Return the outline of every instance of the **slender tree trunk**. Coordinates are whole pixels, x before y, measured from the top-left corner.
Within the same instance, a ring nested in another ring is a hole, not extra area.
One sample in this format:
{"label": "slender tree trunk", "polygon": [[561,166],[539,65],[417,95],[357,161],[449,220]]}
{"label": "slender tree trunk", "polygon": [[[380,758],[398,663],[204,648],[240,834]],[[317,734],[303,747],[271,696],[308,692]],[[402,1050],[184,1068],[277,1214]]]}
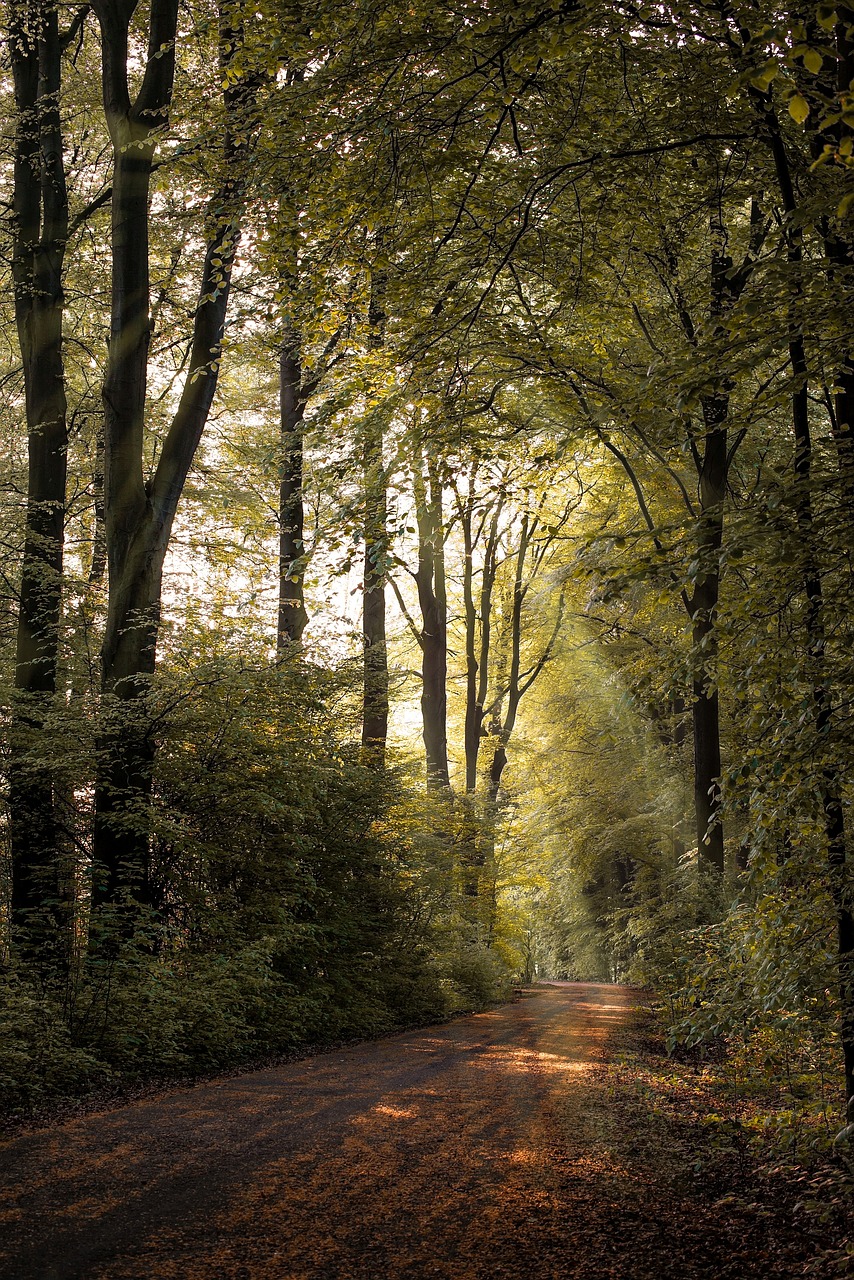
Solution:
{"label": "slender tree trunk", "polygon": [[420,447],[417,447],[413,461],[413,476],[419,541],[418,570],[416,576],[422,620],[421,642],[422,656],[422,688],[421,705],[428,788],[432,790],[448,789],[450,785],[447,745],[447,606],[444,563],[444,532],[441,485],[435,463],[428,463],[428,483],[424,480]]}
{"label": "slender tree trunk", "polygon": [[499,522],[504,503],[503,493],[494,503],[485,543],[479,604],[476,609],[474,590],[474,547],[478,537],[483,531],[486,519],[485,513],[478,532],[474,528],[474,501],[477,470],[473,466],[469,479],[469,492],[465,503],[459,503],[464,542],[464,562],[463,587],[466,636],[466,709],[464,731],[465,768],[465,788],[468,795],[474,794],[477,786],[477,772],[488,684],[492,625],[492,599],[495,581]]}
{"label": "slender tree trunk", "polygon": [[507,763],[507,746],[514,730],[521,698],[529,685],[523,686],[521,682],[522,611],[530,583],[525,581],[525,569],[532,534],[531,519],[526,511],[522,519],[519,544],[516,554],[510,622],[510,653],[506,692],[506,704],[502,718],[499,710],[495,717],[498,742],[494,749],[489,771],[487,793],[489,804],[494,807],[498,802],[502,775]]}
{"label": "slender tree trunk", "polygon": [[[793,396],[793,420],[796,453],[795,464],[798,488],[798,520],[804,554],[804,588],[807,601],[806,626],[810,657],[813,669],[816,730],[819,741],[826,739],[831,727],[833,708],[827,681],[823,588],[814,545],[811,479],[812,454],[807,395],[807,369],[803,338],[797,333],[789,343],[796,386]],[[854,1097],[854,915],[852,911],[850,878],[847,867],[847,848],[841,781],[836,763],[826,762],[821,769],[821,799],[824,818],[830,888],[837,922],[837,952],[841,1013],[841,1038],[845,1076],[846,1098]]]}
{"label": "slender tree trunk", "polygon": [[478,865],[481,882],[480,892],[483,897],[483,868],[488,870],[484,908],[487,940],[493,938],[497,912],[496,865],[496,838],[501,809],[501,782],[508,761],[507,748],[515,728],[521,699],[542,670],[554,644],[563,609],[559,609],[557,626],[543,653],[523,684],[521,669],[523,607],[531,582],[539,567],[535,560],[532,573],[525,578],[532,537],[539,522],[526,511],[522,518],[518,547],[516,552],[510,618],[510,649],[505,691],[495,711],[493,732],[496,740],[487,778],[486,800],[479,843]]}
{"label": "slender tree trunk", "polygon": [[303,421],[306,403],[302,388],[302,370],[299,335],[289,329],[281,348],[279,363],[281,472],[280,477],[279,521],[280,528],[277,650],[281,655],[289,644],[299,644],[308,621],[304,598],[305,549],[304,541],[303,460]]}
{"label": "slender tree trunk", "polygon": [[364,556],[363,575],[363,628],[364,664],[362,743],[372,763],[380,765],[384,762],[389,712],[389,680],[387,651],[385,594],[387,541],[387,500],[382,431],[374,421],[366,424],[363,446],[363,469],[365,492]]}
{"label": "slender tree trunk", "polygon": [[[808,369],[804,339],[794,306],[789,347],[794,386],[792,397],[792,416],[795,447],[796,499],[803,558],[804,592],[807,600],[806,623],[807,639],[812,669],[817,738],[826,742],[833,720],[833,703],[827,675],[823,585],[816,551],[812,499],[812,446],[809,420]],[[837,936],[837,955],[841,1016],[841,1042],[845,1079],[846,1098],[854,1097],[854,914],[852,907],[841,777],[836,763],[828,759],[821,768],[820,790],[826,840],[830,890],[836,916]],[[794,287],[797,301],[800,294],[799,271],[803,256],[798,239],[790,240],[789,259],[796,271]]]}
{"label": "slender tree trunk", "polygon": [[719,810],[721,765],[719,697],[717,687],[717,666],[718,650],[716,621],[720,584],[720,555],[723,531],[723,514],[727,475],[727,430],[728,396],[706,397],[704,408],[707,435],[700,476],[700,531],[698,543],[698,558],[701,566],[690,603],[695,667],[692,710],[694,746],[694,794],[699,862],[720,875],[724,869],[724,832]]}
{"label": "slender tree trunk", "polygon": [[[388,547],[387,479],[383,455],[383,428],[376,413],[365,422],[362,456],[365,511],[364,522],[363,603],[362,621],[364,654],[363,691],[362,745],[370,762],[376,767],[384,766],[388,732],[389,688],[385,594]],[[378,269],[372,277],[368,321],[369,325],[368,350],[379,351],[384,343],[386,275]],[[382,234],[377,234],[377,249],[382,250]]]}
{"label": "slender tree trunk", "polygon": [[477,616],[474,599],[474,492],[478,465],[474,464],[469,471],[468,490],[464,502],[458,501],[464,544],[463,573],[463,591],[465,634],[466,680],[466,705],[464,725],[465,791],[468,796],[476,791],[477,775],[477,764],[480,746],[480,737],[483,720],[483,705],[478,700]]}
{"label": "slender tree trunk", "polygon": [[[722,389],[701,397],[705,437],[703,454],[697,471],[700,509],[697,554],[699,570],[690,602],[694,667],[693,700],[695,814],[699,865],[719,880],[725,869],[724,831],[720,812],[721,796],[721,762],[717,622],[725,502],[729,468],[728,429],[731,381],[724,377]],[[750,269],[750,254],[739,274],[734,272],[732,259],[727,251],[727,231],[716,209],[709,222],[712,239],[710,301],[709,313],[714,338],[725,337],[725,318],[741,291]]]}
{"label": "slender tree trunk", "polygon": [[63,359],[63,267],[68,228],[68,212],[60,109],[61,45],[56,4],[37,2],[11,5],[9,43],[15,87],[15,157],[13,211],[13,273],[16,321],[24,373],[28,452],[27,511],[16,646],[15,697],[11,735],[10,790],[10,821],[13,923],[23,930],[36,925],[33,941],[42,946],[44,931],[52,938],[52,950],[64,952],[67,926],[57,879],[57,828],[52,779],[37,757],[45,722],[56,691],[62,587],[67,461],[66,395]]}
{"label": "slender tree trunk", "polygon": [[[841,1038],[847,1100],[854,1098],[854,911],[852,879],[848,861],[841,779],[835,766],[827,765],[823,774],[823,798],[830,884],[837,921],[837,946],[841,1015]],[[849,498],[849,510],[854,512],[854,356],[849,350],[837,371],[834,413],[842,488]],[[837,234],[826,240],[829,259],[833,264],[841,315],[850,316],[853,291],[851,284],[854,267],[854,239]],[[839,9],[836,30],[837,60],[837,93],[850,91],[854,74],[854,10],[847,4]],[[832,715],[832,700],[824,679],[816,679],[817,729],[821,736],[829,731]],[[817,622],[813,647],[823,663],[825,642],[822,617],[821,579],[816,571],[813,592]],[[805,479],[808,495],[810,452],[806,389],[804,384],[800,417],[806,429],[802,451],[807,461]],[[854,136],[852,126],[838,122],[839,140]]]}
{"label": "slender tree trunk", "polygon": [[104,438],[103,421],[101,418],[96,435],[95,447],[96,457],[92,475],[93,512],[92,551],[87,580],[89,586],[95,588],[102,584],[107,568],[107,555],[105,527],[104,480]]}
{"label": "slender tree trunk", "polygon": [[[458,513],[464,541],[463,581],[466,669],[466,696],[464,726],[465,796],[457,839],[460,859],[463,893],[467,899],[477,902],[481,898],[484,826],[490,820],[476,797],[478,765],[485,714],[484,710],[490,661],[492,596],[494,583],[498,522],[503,496],[486,504],[485,510],[481,508],[476,528],[478,463],[475,459],[469,470],[465,498],[455,489]],[[484,551],[479,607],[475,603],[475,577],[474,554],[485,528],[491,505],[493,509]]]}

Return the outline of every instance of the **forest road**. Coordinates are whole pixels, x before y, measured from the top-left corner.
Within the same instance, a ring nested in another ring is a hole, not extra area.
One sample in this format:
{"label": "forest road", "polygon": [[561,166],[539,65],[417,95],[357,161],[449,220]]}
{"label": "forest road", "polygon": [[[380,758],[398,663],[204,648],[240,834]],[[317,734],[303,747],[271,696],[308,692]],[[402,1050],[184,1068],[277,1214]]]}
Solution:
{"label": "forest road", "polygon": [[635,995],[628,987],[564,982],[526,992],[516,1003],[453,1022],[271,1068],[173,1091],[18,1137],[1,1147],[0,1274],[4,1280],[405,1280],[497,1278],[528,1280],[654,1280],[762,1276],[721,1225],[728,1217],[665,1160],[666,1132],[632,1133],[618,1104],[620,1072],[613,1069],[621,1036],[632,1023]]}

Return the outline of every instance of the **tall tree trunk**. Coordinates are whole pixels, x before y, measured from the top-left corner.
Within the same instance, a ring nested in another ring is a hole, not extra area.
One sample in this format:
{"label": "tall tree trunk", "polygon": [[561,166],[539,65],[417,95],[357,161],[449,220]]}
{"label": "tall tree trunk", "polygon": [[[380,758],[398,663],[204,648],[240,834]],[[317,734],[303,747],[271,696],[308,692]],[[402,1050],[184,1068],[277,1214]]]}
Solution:
{"label": "tall tree trunk", "polygon": [[[699,515],[697,558],[700,566],[688,608],[691,616],[694,672],[692,713],[694,736],[694,794],[699,866],[720,880],[725,868],[724,830],[720,812],[721,796],[721,763],[717,620],[720,586],[720,558],[723,538],[724,512],[730,460],[728,449],[728,423],[732,382],[726,375],[720,388],[701,397],[704,431],[704,446],[702,456],[694,449],[698,467]],[[726,337],[725,320],[752,270],[754,237],[761,228],[753,206],[750,249],[739,271],[735,271],[727,247],[728,234],[720,213],[717,192],[709,225],[712,239],[709,316],[713,340]]]}
{"label": "tall tree trunk", "polygon": [[464,725],[465,793],[470,796],[476,791],[477,765],[480,746],[480,737],[483,720],[483,706],[478,704],[478,696],[477,615],[474,597],[474,508],[477,462],[470,467],[468,478],[468,489],[464,502],[457,492],[457,502],[464,543],[463,570],[463,593],[465,636],[466,680],[466,704]]}
{"label": "tall tree trunk", "polygon": [[103,693],[115,700],[106,715],[100,744],[95,801],[93,908],[128,894],[145,903],[152,899],[144,805],[150,792],[153,749],[146,727],[142,696],[154,667],[162,569],[168,535],[165,511],[158,522],[144,476],[145,408],[150,337],[149,224],[149,188],[158,130],[167,125],[174,78],[177,0],[154,0],[149,21],[148,65],[136,101],[131,101],[128,78],[128,30],[135,6],[112,0],[101,0],[94,6],[101,27],[103,106],[113,146],[112,209],[112,302],[108,361],[103,390],[105,445],[104,472],[105,534],[108,568],[108,611],[101,655]]}
{"label": "tall tree trunk", "polygon": [[[384,765],[388,732],[389,688],[385,595],[388,547],[387,518],[387,480],[383,454],[383,431],[380,416],[375,413],[368,416],[364,428],[362,465],[364,493],[364,539],[362,628],[364,653],[363,690],[362,745],[371,764],[380,768]],[[368,346],[370,351],[378,352],[384,343],[386,275],[377,269],[372,276],[368,320]],[[382,250],[382,233],[377,233],[376,248]]]}
{"label": "tall tree trunk", "polygon": [[[841,1037],[847,1100],[854,1098],[854,913],[852,879],[847,860],[847,849],[841,781],[837,768],[828,764],[823,773],[823,797],[830,883],[837,923],[837,952],[841,1013]],[[849,495],[850,509],[854,511],[854,354],[849,349],[837,371],[834,413],[843,491]],[[838,234],[825,238],[840,299],[840,315],[850,317],[854,266],[854,238]],[[854,78],[854,8],[847,4],[839,8],[836,28],[837,64],[836,90],[840,94],[849,92]],[[832,700],[824,679],[816,680],[817,728],[820,736],[829,731],[832,714]],[[824,660],[824,633],[822,621],[821,579],[816,571],[813,592],[817,622],[813,647],[817,656]],[[801,418],[806,428],[802,451],[807,460],[804,477],[808,494],[810,450],[806,389],[803,385]],[[840,121],[837,125],[838,141],[854,136],[854,128]]]}
{"label": "tall tree trunk", "polygon": [[474,547],[484,529],[489,509],[484,512],[479,529],[474,529],[475,491],[477,468],[476,463],[470,470],[466,500],[458,502],[464,545],[463,588],[466,644],[466,707],[464,728],[465,782],[466,794],[471,795],[476,791],[478,763],[485,712],[485,704],[488,685],[492,622],[492,598],[496,575],[499,521],[504,502],[503,491],[494,502],[484,549],[479,608],[475,604],[474,581]]}
{"label": "tall tree trunk", "polygon": [[363,613],[362,617],[364,656],[362,743],[372,763],[380,765],[384,762],[389,717],[389,679],[387,649],[385,592],[387,544],[387,500],[385,470],[383,459],[383,432],[374,421],[366,424],[363,445],[363,469],[365,492],[363,588]]}
{"label": "tall tree trunk", "polygon": [[24,373],[28,452],[28,478],[25,538],[16,647],[15,698],[12,722],[9,802],[12,863],[12,915],[14,925],[24,930],[36,925],[33,941],[43,945],[45,930],[53,939],[54,949],[64,952],[66,927],[56,880],[57,824],[51,775],[37,757],[46,716],[56,693],[62,587],[67,460],[66,392],[63,359],[63,264],[69,225],[60,109],[61,45],[56,4],[36,1],[12,4],[10,12],[10,48],[15,90],[15,155],[13,211],[13,273],[16,322]]}
{"label": "tall tree trunk", "polygon": [[[532,531],[532,523],[529,513],[525,512],[522,519],[519,544],[516,554],[510,621],[510,651],[505,690],[500,691],[503,695],[494,715],[494,733],[498,739],[490,764],[487,791],[488,803],[494,807],[498,802],[501,780],[507,761],[507,746],[514,730],[521,699],[532,681],[525,685],[521,683],[522,612],[530,581],[525,581],[525,571]],[[545,663],[541,661],[531,674],[535,677]]]}
{"label": "tall tree trunk", "polygon": [[720,586],[720,553],[722,544],[724,503],[727,478],[727,433],[728,395],[706,396],[703,407],[707,435],[699,478],[700,522],[697,552],[700,568],[690,603],[695,671],[693,682],[694,796],[699,862],[720,875],[724,869],[724,835],[720,812],[721,747],[719,699],[717,685],[718,648],[716,618]]}
{"label": "tall tree trunk", "polygon": [[[114,148],[112,251],[112,312],[109,358],[104,387],[106,539],[109,575],[108,612],[102,648],[102,688],[106,704],[96,786],[94,906],[131,898],[142,904],[158,905],[148,857],[147,806],[151,790],[154,751],[146,713],[146,694],[155,663],[163,566],[177,506],[209,413],[217,381],[231,277],[244,201],[255,86],[246,80],[226,80],[225,181],[210,203],[209,224],[212,228],[203,264],[186,380],[153,477],[146,484],[143,468],[149,337],[149,187],[157,135],[167,124],[174,72],[177,0],[153,0],[149,23],[149,59],[137,98],[131,103],[128,85],[128,27],[133,8],[112,0],[96,0],[95,9],[101,25],[104,107]],[[241,38],[224,17],[220,25],[220,59],[224,73],[231,63]]]}
{"label": "tall tree trunk", "polygon": [[304,546],[303,456],[303,423],[306,401],[302,386],[302,370],[300,336],[294,330],[288,329],[281,348],[279,362],[281,470],[280,475],[279,524],[280,532],[277,650],[280,655],[289,644],[299,644],[308,621],[304,598],[305,551]]}
{"label": "tall tree trunk", "polygon": [[507,747],[514,730],[523,689],[520,683],[522,610],[527,589],[524,579],[524,569],[529,545],[530,523],[527,511],[523,516],[520,544],[516,554],[510,622],[510,649],[505,688],[499,691],[500,701],[493,709],[491,732],[493,747],[486,782],[486,794],[470,876],[475,892],[480,900],[480,915],[487,945],[491,945],[496,920],[497,902],[495,854],[497,829],[500,813],[501,782],[507,763]]}
{"label": "tall tree trunk", "polygon": [[[825,741],[831,727],[833,707],[827,680],[823,588],[815,550],[811,488],[812,453],[807,394],[807,366],[803,338],[797,331],[789,342],[793,373],[796,381],[792,402],[797,486],[798,519],[804,558],[804,589],[807,601],[806,625],[809,651],[813,672],[813,688],[818,742]],[[837,954],[841,1015],[841,1040],[845,1076],[846,1098],[854,1097],[854,916],[852,912],[841,779],[836,764],[829,760],[821,767],[820,790],[826,839],[830,889],[836,915],[837,933]]]}
{"label": "tall tree trunk", "polygon": [[447,605],[444,560],[444,529],[441,485],[435,463],[428,461],[428,479],[424,478],[421,446],[417,443],[413,459],[413,476],[419,544],[416,579],[421,613],[422,685],[421,705],[428,788],[432,790],[448,789],[450,785],[447,745]]}
{"label": "tall tree trunk", "polygon": [[[812,447],[809,421],[808,368],[803,331],[797,315],[801,290],[802,234],[792,222],[798,206],[786,148],[770,94],[751,93],[772,155],[783,209],[789,219],[788,255],[793,274],[793,308],[790,323],[789,351],[794,383],[792,406],[799,529],[804,549],[804,590],[807,601],[807,637],[814,674],[814,697],[817,735],[821,740],[830,730],[833,714],[833,698],[827,681],[823,589],[814,540],[812,501]],[[838,768],[831,762],[822,767],[821,796],[827,851],[829,882],[836,917],[838,970],[841,1016],[841,1042],[847,1099],[854,1097],[854,920],[841,781]],[[840,487],[849,508],[854,504],[854,364],[848,355],[837,374],[837,388],[831,419],[839,463]],[[846,9],[837,28],[838,88],[847,90],[854,67],[854,49],[848,32],[853,11]],[[825,246],[832,271],[846,273],[854,261],[853,246],[825,228]]]}

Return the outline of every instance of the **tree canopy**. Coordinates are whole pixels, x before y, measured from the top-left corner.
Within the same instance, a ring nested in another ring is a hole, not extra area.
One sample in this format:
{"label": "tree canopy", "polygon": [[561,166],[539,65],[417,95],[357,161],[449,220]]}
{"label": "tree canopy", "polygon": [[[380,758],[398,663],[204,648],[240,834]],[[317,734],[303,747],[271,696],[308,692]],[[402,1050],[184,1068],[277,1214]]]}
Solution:
{"label": "tree canopy", "polygon": [[854,1094],[851,537],[854,515],[854,11],[822,2],[786,15],[767,3],[485,2],[441,6],[360,0],[349,6],[114,0],[4,0],[2,165],[4,458],[2,477],[3,927],[0,1079],[23,1101],[120,1073],[226,1064],[301,1043],[397,1027],[484,1005],[520,981],[547,975],[639,981],[657,993],[671,1045],[798,1053],[825,1083],[828,1052],[836,1064],[830,1107]]}

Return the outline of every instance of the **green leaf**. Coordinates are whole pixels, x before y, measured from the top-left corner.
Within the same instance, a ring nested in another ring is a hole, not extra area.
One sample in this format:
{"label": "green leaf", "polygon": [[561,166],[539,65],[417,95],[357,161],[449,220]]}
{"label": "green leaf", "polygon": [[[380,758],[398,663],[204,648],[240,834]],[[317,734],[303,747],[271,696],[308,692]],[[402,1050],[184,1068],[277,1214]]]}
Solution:
{"label": "green leaf", "polygon": [[790,100],[788,106],[789,114],[797,124],[803,124],[808,119],[810,111],[809,105],[804,97],[800,94],[796,93]]}

